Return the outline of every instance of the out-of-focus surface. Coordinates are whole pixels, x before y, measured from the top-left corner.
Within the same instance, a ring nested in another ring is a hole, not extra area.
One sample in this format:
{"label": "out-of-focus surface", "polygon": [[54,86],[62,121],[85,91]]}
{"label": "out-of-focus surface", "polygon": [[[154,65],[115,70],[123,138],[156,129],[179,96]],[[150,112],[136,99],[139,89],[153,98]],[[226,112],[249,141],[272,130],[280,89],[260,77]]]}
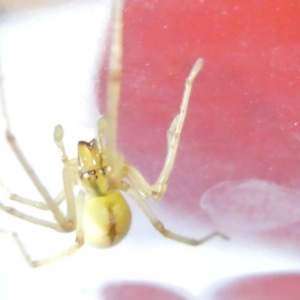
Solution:
{"label": "out-of-focus surface", "polygon": [[[33,299],[101,299],[140,298],[143,293],[150,299],[163,295],[165,299],[209,299],[225,299],[228,289],[240,296],[247,295],[243,276],[248,275],[258,299],[286,299],[286,295],[278,293],[278,298],[268,296],[261,273],[270,276],[269,287],[279,287],[279,277],[288,285],[297,279],[299,266],[298,194],[299,136],[299,61],[297,53],[300,32],[298,19],[300,4],[295,1],[252,2],[234,1],[154,1],[128,0],[124,12],[124,67],[120,114],[119,147],[129,161],[135,164],[150,181],[154,181],[161,168],[166,150],[166,131],[172,119],[178,112],[185,79],[198,56],[204,58],[205,65],[195,82],[181,143],[168,191],[163,201],[152,206],[167,227],[179,233],[198,238],[215,229],[225,231],[231,238],[228,242],[217,239],[198,248],[193,248],[164,239],[152,227],[142,213],[129,202],[133,210],[133,225],[128,237],[119,245],[111,249],[99,250],[85,246],[75,255],[59,262],[36,270],[29,269],[9,236],[0,236],[0,299],[22,299],[25,295]],[[94,104],[105,100],[101,79],[106,32],[109,20],[109,1],[76,2],[7,13],[1,19],[1,53],[8,106],[13,131],[33,166],[54,196],[61,187],[61,164],[52,139],[53,126],[59,122],[65,126],[66,146],[70,157],[76,157],[76,144],[78,140],[89,140],[93,137],[98,111]],[[0,228],[17,231],[30,254],[35,260],[65,249],[73,243],[75,235],[57,233],[25,223],[0,212]],[[0,176],[13,191],[34,199],[40,199],[1,137]],[[292,270],[295,276],[285,276]],[[0,201],[10,204],[3,196]],[[26,212],[41,215],[25,208]]]}
{"label": "out-of-focus surface", "polygon": [[256,274],[248,276],[228,279],[214,285],[214,290],[210,293],[206,293],[199,299],[222,300],[258,300],[262,299],[266,300],[271,299],[285,299],[294,300],[299,299],[300,295],[299,288],[299,282],[300,278],[298,273],[283,273],[279,274],[276,273],[272,274]]}
{"label": "out-of-focus surface", "polygon": [[[263,1],[258,2],[230,1],[184,1],[177,5],[172,1],[151,1],[144,5],[137,1],[128,1],[125,10],[125,46],[123,92],[120,113],[120,146],[130,161],[139,166],[152,182],[160,171],[166,150],[166,131],[172,119],[178,111],[185,79],[192,65],[199,56],[205,59],[204,67],[195,82],[177,160],[164,203],[207,223],[209,217],[220,230],[247,231],[252,227],[259,227],[253,235],[259,235],[264,232],[278,243],[286,243],[298,247],[300,214],[298,209],[300,155],[299,132],[300,107],[299,102],[300,60],[297,54],[300,40],[299,2]],[[223,191],[214,193],[221,184]],[[146,135],[147,139],[135,138]],[[136,136],[130,136],[130,132],[134,132]]]}

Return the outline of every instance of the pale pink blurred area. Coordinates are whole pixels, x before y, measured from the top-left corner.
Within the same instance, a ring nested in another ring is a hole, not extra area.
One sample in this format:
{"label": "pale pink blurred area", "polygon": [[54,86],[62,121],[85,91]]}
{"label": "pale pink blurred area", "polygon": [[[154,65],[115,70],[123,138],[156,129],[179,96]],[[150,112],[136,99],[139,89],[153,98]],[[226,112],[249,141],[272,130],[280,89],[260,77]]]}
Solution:
{"label": "pale pink blurred area", "polygon": [[247,180],[225,181],[214,186],[205,192],[201,198],[200,203],[201,208],[210,215],[211,218],[221,227],[234,231],[257,232],[274,230],[291,225],[300,221],[300,205],[296,205],[298,201],[300,204],[300,190],[286,188],[271,182],[254,179]]}
{"label": "pale pink blurred area", "polygon": [[113,283],[113,282],[107,285],[102,289],[100,299],[103,300],[120,300],[118,299],[127,300],[135,299],[152,300],[156,299],[169,300],[187,300],[190,296],[183,296],[183,291],[179,291],[175,288],[171,286],[163,286],[159,284],[155,285],[155,284],[139,282],[127,282]]}
{"label": "pale pink blurred area", "polygon": [[190,294],[173,286],[164,286],[160,284],[138,282],[113,282],[99,289],[99,299],[104,300],[114,300],[123,299],[121,300],[138,299],[153,300],[157,299],[170,300],[296,300],[300,299],[300,292],[299,288],[300,280],[300,274],[291,272],[289,273],[275,273],[256,274],[252,274],[245,276],[237,277],[233,277],[216,282],[205,288],[203,292],[199,295]]}
{"label": "pale pink blurred area", "polygon": [[296,300],[300,299],[300,291],[299,287],[300,283],[300,273],[274,273],[272,274],[256,274],[227,279],[220,283],[216,283],[210,288],[210,292],[205,293],[197,299],[202,300]]}

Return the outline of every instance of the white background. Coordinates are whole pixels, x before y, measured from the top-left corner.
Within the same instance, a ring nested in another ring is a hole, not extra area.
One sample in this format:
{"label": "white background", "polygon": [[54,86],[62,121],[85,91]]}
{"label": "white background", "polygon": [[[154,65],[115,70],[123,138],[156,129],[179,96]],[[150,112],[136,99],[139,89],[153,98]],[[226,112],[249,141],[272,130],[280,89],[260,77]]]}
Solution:
{"label": "white background", "polygon": [[[110,13],[108,1],[78,1],[36,9],[10,12],[2,16],[0,27],[0,50],[6,99],[13,130],[24,152],[53,196],[61,189],[61,163],[52,138],[53,127],[60,122],[65,129],[67,151],[70,157],[76,157],[77,140],[92,140],[98,113],[95,103],[96,97],[97,70],[101,65],[101,54]],[[133,207],[133,225],[128,237],[119,245],[111,249],[99,250],[85,246],[76,254],[59,262],[37,269],[30,269],[20,254],[16,245],[10,236],[0,235],[0,299],[101,299],[99,291],[104,284],[111,281],[139,280],[155,284],[163,284],[180,289],[187,299],[198,295],[214,282],[234,276],[259,272],[299,269],[300,265],[293,257],[286,258],[280,254],[241,240],[227,242],[217,239],[200,248],[193,248],[164,239],[156,232],[139,210]],[[73,244],[74,234],[63,234],[29,224],[0,211],[0,229],[16,231],[19,235],[32,258],[37,259],[59,252]],[[1,134],[0,141],[0,177],[12,191],[33,199],[40,199],[14,157]],[[160,211],[170,228],[177,228],[176,220],[183,218],[173,212]],[[188,223],[182,222],[181,231],[188,234],[195,231],[192,220]],[[29,210],[21,206],[17,206],[22,210],[41,217],[50,218],[46,213]],[[1,194],[1,202],[12,205],[6,198],[5,192]],[[159,204],[153,207],[159,211]]]}

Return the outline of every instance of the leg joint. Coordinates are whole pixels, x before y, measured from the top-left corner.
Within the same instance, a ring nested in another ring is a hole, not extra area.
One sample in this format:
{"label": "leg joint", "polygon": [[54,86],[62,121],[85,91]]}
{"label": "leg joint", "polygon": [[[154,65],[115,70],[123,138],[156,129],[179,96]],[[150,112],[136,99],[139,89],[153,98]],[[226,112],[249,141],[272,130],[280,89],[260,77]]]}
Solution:
{"label": "leg joint", "polygon": [[161,183],[157,184],[159,185],[154,186],[154,188],[152,192],[152,198],[155,200],[160,200],[164,194],[167,188],[167,183],[165,182]]}
{"label": "leg joint", "polygon": [[154,226],[160,233],[164,235],[166,234],[166,230],[163,224],[164,223],[159,222],[161,221],[156,221],[158,222],[155,222]]}
{"label": "leg joint", "polygon": [[11,143],[15,143],[15,139],[14,134],[13,136],[9,130],[6,130],[6,138],[8,142],[8,143],[13,144]]}

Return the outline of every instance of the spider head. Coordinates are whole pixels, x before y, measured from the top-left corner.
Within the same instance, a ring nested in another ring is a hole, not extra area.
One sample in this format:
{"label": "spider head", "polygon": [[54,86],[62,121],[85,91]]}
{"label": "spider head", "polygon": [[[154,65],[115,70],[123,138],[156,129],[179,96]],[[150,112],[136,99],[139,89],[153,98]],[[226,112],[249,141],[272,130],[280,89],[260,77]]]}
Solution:
{"label": "spider head", "polygon": [[107,178],[106,174],[109,167],[107,166],[106,153],[105,149],[99,149],[99,147],[94,139],[89,143],[81,141],[78,144],[78,159],[79,173],[79,177],[84,188],[88,190],[89,193],[93,195],[98,196],[106,195],[109,191],[109,187]]}

